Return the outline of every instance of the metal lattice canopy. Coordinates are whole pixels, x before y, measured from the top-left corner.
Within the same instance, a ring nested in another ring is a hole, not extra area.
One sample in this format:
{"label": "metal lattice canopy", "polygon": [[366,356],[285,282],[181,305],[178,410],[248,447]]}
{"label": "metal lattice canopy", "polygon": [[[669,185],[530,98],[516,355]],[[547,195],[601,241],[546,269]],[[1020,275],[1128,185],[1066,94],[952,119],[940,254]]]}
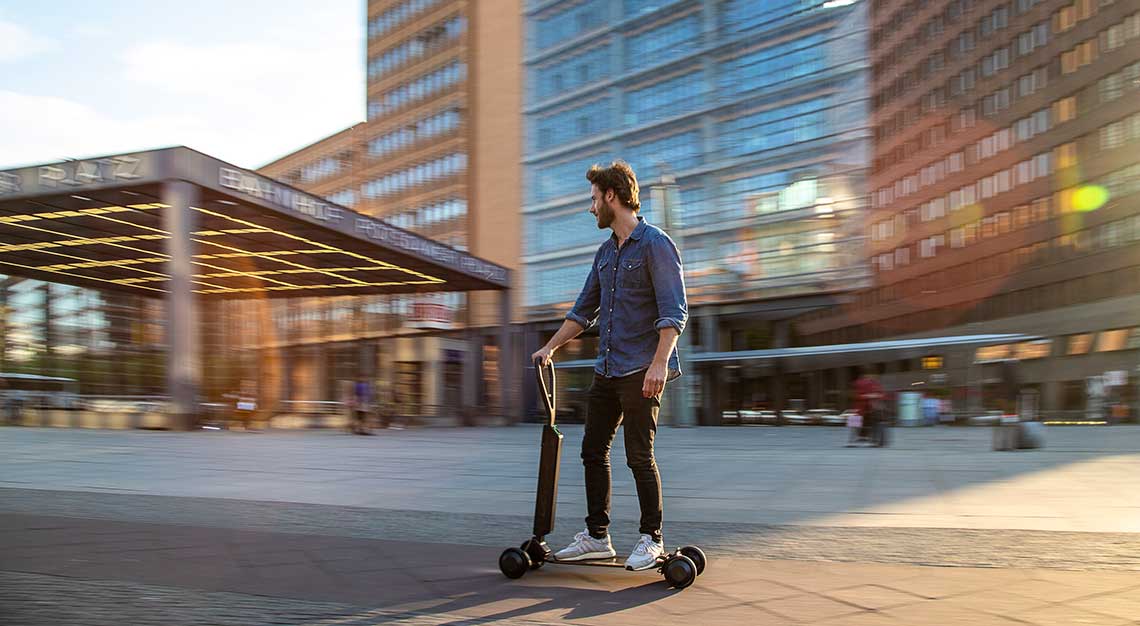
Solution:
{"label": "metal lattice canopy", "polygon": [[163,201],[163,183],[182,180],[196,187],[196,199],[190,204],[193,291],[200,296],[218,298],[324,296],[509,289],[508,269],[190,149],[177,147],[0,171],[0,272],[54,282],[161,297],[169,291],[170,271],[166,212],[173,209]]}

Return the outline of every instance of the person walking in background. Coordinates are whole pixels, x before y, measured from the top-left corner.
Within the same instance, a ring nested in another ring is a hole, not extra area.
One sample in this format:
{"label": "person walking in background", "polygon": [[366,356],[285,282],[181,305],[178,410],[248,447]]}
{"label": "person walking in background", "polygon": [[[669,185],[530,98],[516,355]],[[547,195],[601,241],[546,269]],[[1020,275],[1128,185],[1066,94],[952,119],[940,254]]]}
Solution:
{"label": "person walking in background", "polygon": [[854,447],[859,440],[866,439],[870,433],[874,432],[879,411],[874,410],[880,408],[885,396],[881,385],[869,366],[863,366],[860,377],[854,382],[855,411],[861,418],[859,427],[850,429],[848,447]]}
{"label": "person walking in background", "polygon": [[1017,359],[1005,359],[1000,364],[1001,406],[999,407],[1004,415],[1015,415],[1019,413],[1018,404],[1018,398],[1021,386],[1018,369],[1019,363]]}
{"label": "person walking in background", "polygon": [[360,435],[369,435],[373,434],[369,429],[367,424],[368,413],[372,403],[372,394],[370,384],[362,377],[357,379],[353,386],[352,401],[352,433]]}

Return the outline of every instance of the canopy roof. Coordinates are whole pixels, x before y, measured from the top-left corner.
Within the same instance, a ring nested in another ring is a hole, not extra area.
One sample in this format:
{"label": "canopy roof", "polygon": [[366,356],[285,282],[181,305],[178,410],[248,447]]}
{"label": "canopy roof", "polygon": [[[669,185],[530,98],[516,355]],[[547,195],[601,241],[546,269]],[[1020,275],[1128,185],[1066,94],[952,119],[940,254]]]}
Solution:
{"label": "canopy roof", "polygon": [[164,182],[187,181],[198,190],[192,205],[193,292],[205,297],[295,297],[509,289],[508,269],[182,146],[171,148],[0,171],[0,272],[54,282],[161,297],[169,290],[167,211],[173,210],[164,200]]}

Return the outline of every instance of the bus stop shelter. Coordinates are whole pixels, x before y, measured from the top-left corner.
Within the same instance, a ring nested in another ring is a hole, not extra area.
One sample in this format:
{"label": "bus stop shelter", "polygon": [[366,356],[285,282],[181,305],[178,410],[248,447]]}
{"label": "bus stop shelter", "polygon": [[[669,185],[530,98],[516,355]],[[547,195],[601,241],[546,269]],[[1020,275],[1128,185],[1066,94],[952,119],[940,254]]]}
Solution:
{"label": "bus stop shelter", "polygon": [[[197,300],[214,298],[275,298],[495,290],[500,292],[500,352],[503,365],[511,364],[509,333],[509,269],[185,147],[162,149],[0,171],[0,272],[52,282],[161,298],[166,302],[167,390],[175,423],[186,429],[194,418],[201,371]],[[509,376],[501,375],[503,406],[508,406]]]}

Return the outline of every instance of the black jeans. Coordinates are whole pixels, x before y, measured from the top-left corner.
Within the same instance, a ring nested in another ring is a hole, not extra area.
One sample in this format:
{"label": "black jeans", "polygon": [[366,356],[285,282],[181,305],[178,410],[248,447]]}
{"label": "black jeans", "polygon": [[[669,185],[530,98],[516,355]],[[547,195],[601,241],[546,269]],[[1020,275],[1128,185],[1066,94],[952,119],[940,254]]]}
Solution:
{"label": "black jeans", "polygon": [[610,449],[619,425],[624,422],[624,436],[627,464],[633,472],[641,510],[640,531],[661,542],[662,508],[661,482],[653,451],[653,446],[660,406],[660,395],[650,398],[641,396],[646,371],[619,378],[607,378],[596,374],[589,392],[588,408],[581,455],[584,463],[588,514],[586,518],[587,527],[591,535],[597,538],[606,537],[610,523],[611,483]]}

